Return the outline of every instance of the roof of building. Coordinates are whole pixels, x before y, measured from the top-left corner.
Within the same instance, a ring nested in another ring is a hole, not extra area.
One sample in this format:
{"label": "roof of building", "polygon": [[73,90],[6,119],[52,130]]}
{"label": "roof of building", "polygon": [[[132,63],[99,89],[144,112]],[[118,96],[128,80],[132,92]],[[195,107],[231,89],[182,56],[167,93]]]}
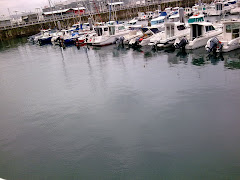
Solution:
{"label": "roof of building", "polygon": [[114,2],[112,3],[108,3],[108,5],[114,5],[112,6],[116,5],[120,5],[125,3],[123,2]]}
{"label": "roof of building", "polygon": [[70,10],[83,10],[86,8],[82,7],[77,7],[79,8],[69,8],[60,10],[45,12],[43,12],[44,15],[55,14],[62,13],[66,12]]}

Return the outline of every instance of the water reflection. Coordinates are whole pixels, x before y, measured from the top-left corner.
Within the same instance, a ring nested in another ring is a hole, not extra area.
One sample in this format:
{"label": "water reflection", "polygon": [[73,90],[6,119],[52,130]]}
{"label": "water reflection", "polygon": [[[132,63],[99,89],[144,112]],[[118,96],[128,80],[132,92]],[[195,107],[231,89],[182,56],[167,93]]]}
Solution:
{"label": "water reflection", "polygon": [[[240,51],[240,50],[236,50],[231,52],[226,53],[210,54],[207,53],[204,48],[202,48],[192,51],[181,51],[177,50],[175,51],[171,49],[170,50],[166,50],[161,53],[166,54],[167,54],[168,59],[168,63],[171,65],[182,63],[187,64],[188,64],[189,61],[192,65],[199,66],[204,66],[208,64],[217,65],[219,62],[224,61],[225,61],[225,67],[227,67],[233,69],[239,69]],[[152,54],[149,55],[152,56]]]}
{"label": "water reflection", "polygon": [[19,46],[24,45],[26,42],[27,44],[27,38],[25,37],[23,38],[18,38],[4,41],[0,41],[0,51],[2,50],[6,50],[10,48],[15,48]]}
{"label": "water reflection", "polygon": [[240,69],[240,50],[235,50],[237,51],[234,51],[231,53],[225,55],[225,59],[224,64],[226,68],[231,69]]}

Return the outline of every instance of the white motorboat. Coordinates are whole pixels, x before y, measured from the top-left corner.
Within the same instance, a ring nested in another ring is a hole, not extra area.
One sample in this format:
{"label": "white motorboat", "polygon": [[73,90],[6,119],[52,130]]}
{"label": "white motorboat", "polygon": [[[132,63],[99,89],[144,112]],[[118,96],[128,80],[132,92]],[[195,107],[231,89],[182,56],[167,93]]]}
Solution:
{"label": "white motorboat", "polygon": [[180,17],[178,12],[176,12],[169,17],[169,22],[179,22],[180,21]]}
{"label": "white motorboat", "polygon": [[205,4],[200,4],[202,5],[194,5],[192,8],[192,9],[193,14],[200,14],[198,13],[202,14],[205,14],[206,12],[206,8]]}
{"label": "white motorboat", "polygon": [[164,30],[164,24],[166,17],[167,16],[160,16],[151,20],[151,27],[156,28],[157,28],[161,31]]}
{"label": "white motorboat", "polygon": [[59,38],[63,36],[63,32],[61,31],[57,31],[59,32],[53,33],[51,40],[51,43],[54,45],[58,44],[59,42],[58,43]]}
{"label": "white motorboat", "polygon": [[127,29],[126,28],[123,24],[119,24],[121,25],[115,25],[99,26],[94,28],[96,32],[97,36],[91,40],[93,41],[91,42],[93,46],[103,46],[113,44],[116,40],[116,39],[129,33],[131,31]]}
{"label": "white motorboat", "polygon": [[149,11],[145,13],[147,14],[146,15],[147,19],[151,19],[155,17],[155,16],[154,12],[150,11]]}
{"label": "white motorboat", "polygon": [[236,14],[240,14],[240,1],[238,2],[237,2],[236,6],[230,10],[230,14],[233,14],[231,15]]}
{"label": "white motorboat", "polygon": [[169,19],[170,22],[165,22],[164,27],[165,27],[165,31],[160,32],[152,36],[148,45],[153,46],[157,45],[158,47],[162,47],[169,46],[173,44],[176,38],[179,38],[185,36],[190,32],[189,28],[187,28],[184,22],[184,11],[182,7],[180,10],[179,8],[179,13],[172,16]]}
{"label": "white motorboat", "polygon": [[172,8],[173,7],[168,7],[167,9],[166,7],[164,11],[169,15],[171,15],[173,13]]}
{"label": "white motorboat", "polygon": [[187,38],[189,42],[186,46],[186,49],[196,49],[205,46],[207,42],[209,39],[222,33],[222,28],[216,29],[214,28],[212,23],[208,22],[197,22],[189,24],[190,28],[190,37],[187,37]]}
{"label": "white motorboat", "polygon": [[129,43],[130,46],[135,46],[142,47],[148,45],[152,36],[158,33],[159,33],[159,32],[158,28],[146,27],[142,28],[141,30],[143,34],[141,37],[139,37],[131,39],[131,41]]}
{"label": "white motorboat", "polygon": [[135,18],[129,21],[128,22],[127,24],[130,26],[135,25],[137,24],[138,20]]}
{"label": "white motorboat", "polygon": [[227,2],[225,2],[223,3],[224,7],[224,9],[223,7],[224,11],[225,15],[226,13],[230,13],[230,12],[232,8],[232,6],[229,6],[231,5]]}
{"label": "white motorboat", "polygon": [[39,42],[39,38],[40,39],[43,37],[49,37],[51,32],[51,29],[46,29],[48,30],[41,30],[39,35],[35,36],[33,40],[34,43],[38,43]]}
{"label": "white motorboat", "polygon": [[156,18],[162,15],[160,14],[162,13],[161,10],[156,10],[155,9],[153,18]]}
{"label": "white motorboat", "polygon": [[237,7],[237,0],[229,0],[228,3],[231,9],[233,9]]}
{"label": "white motorboat", "polygon": [[227,21],[223,22],[223,33],[220,35],[213,38],[209,39],[205,47],[205,49],[209,52],[227,52],[240,48],[240,20],[236,20],[238,21]]}
{"label": "white motorboat", "polygon": [[208,16],[219,16],[230,12],[231,9],[228,3],[226,2],[217,2],[209,6],[209,9],[208,7],[207,12]]}
{"label": "white motorboat", "polygon": [[51,29],[47,29],[49,30],[43,30],[41,31],[42,35],[38,37],[37,38],[35,41],[35,43],[37,39],[37,43],[41,44],[39,45],[47,44],[51,43],[52,34]]}
{"label": "white motorboat", "polygon": [[147,17],[145,13],[143,12],[138,12],[138,20],[142,21],[147,19]]}
{"label": "white motorboat", "polygon": [[[164,47],[173,45],[174,41],[178,38],[180,38],[188,35],[190,31],[189,28],[186,27],[185,23],[179,22],[169,22],[165,23],[165,31],[161,33],[159,33],[157,38],[155,37],[152,38],[151,41],[152,44],[148,44],[151,45],[157,44],[157,47]],[[153,39],[156,38],[155,40]]]}
{"label": "white motorboat", "polygon": [[77,30],[68,29],[66,30],[62,30],[61,33],[62,31],[62,36],[60,36],[60,41],[61,41],[65,44],[74,44],[74,43],[76,39],[77,37],[78,39],[78,34],[79,34]]}
{"label": "white motorboat", "polygon": [[124,40],[123,44],[124,43],[125,44],[129,44],[129,42],[133,39],[139,38],[143,36],[143,31],[140,29],[142,29],[141,25],[135,25],[135,27],[132,26],[130,29],[131,31],[127,34],[123,36]]}
{"label": "white motorboat", "polygon": [[97,35],[98,34],[94,31],[92,32],[91,32],[86,35],[86,39],[85,40],[88,45],[92,45],[92,43]]}

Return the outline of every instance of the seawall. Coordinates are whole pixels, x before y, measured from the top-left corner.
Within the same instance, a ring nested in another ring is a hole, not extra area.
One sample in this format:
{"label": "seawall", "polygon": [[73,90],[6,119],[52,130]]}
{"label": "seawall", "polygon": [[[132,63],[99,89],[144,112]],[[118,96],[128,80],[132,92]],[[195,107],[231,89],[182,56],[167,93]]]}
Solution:
{"label": "seawall", "polygon": [[[40,22],[36,24],[28,25],[21,27],[15,27],[8,29],[4,29],[0,30],[0,41],[21,37],[30,36],[38,33],[42,29],[54,28],[55,26],[54,22],[52,21],[50,22]],[[116,11],[116,15],[117,19],[114,20],[127,20],[137,16],[137,13],[140,12],[153,11],[158,9],[160,4],[162,10],[166,8],[167,7],[174,7],[178,6],[181,7],[185,7],[194,5],[194,1],[187,2],[183,1],[177,1],[173,2],[170,2],[164,3],[145,6],[120,10]],[[88,22],[87,21],[90,16],[82,16],[80,17],[76,17],[62,20],[62,19],[59,20],[62,28],[66,28],[71,26],[73,24],[80,21],[84,22]],[[109,19],[109,12],[104,12],[106,13],[102,13],[93,15],[94,19],[97,21],[108,21]]]}

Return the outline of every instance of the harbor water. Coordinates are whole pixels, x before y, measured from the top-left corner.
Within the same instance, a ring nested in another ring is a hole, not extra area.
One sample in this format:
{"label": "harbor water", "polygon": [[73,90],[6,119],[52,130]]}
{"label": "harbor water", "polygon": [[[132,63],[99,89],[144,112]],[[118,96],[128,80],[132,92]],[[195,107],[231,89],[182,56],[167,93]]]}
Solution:
{"label": "harbor water", "polygon": [[27,43],[25,38],[1,43],[0,48],[0,177],[9,180],[28,180],[105,179],[155,179],[178,180],[240,180],[240,174],[240,82],[240,50],[216,56],[208,55],[203,48],[184,53],[171,50],[145,52],[131,49],[117,49],[114,45],[100,48],[82,47],[78,50],[75,46],[62,49],[58,46],[47,45],[40,46]]}

